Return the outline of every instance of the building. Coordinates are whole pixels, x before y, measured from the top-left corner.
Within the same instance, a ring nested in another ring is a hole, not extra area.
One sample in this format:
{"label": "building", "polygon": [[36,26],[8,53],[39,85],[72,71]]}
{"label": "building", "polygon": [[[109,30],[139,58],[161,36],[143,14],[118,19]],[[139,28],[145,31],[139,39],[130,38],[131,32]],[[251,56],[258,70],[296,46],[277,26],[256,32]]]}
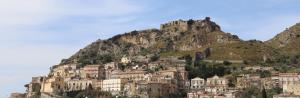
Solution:
{"label": "building", "polygon": [[211,78],[207,78],[206,85],[208,86],[212,85],[213,86],[217,85],[228,86],[228,80],[225,78],[221,78],[215,75],[216,76],[214,76]]}
{"label": "building", "polygon": [[104,64],[105,68],[105,70],[111,69],[115,69],[117,64],[115,62],[112,62]]}
{"label": "building", "polygon": [[223,94],[227,91],[228,87],[228,80],[225,78],[221,78],[217,76],[213,76],[212,78],[207,78],[205,89],[206,92],[214,94]]}
{"label": "building", "polygon": [[25,94],[21,93],[11,93],[10,98],[25,98]]}
{"label": "building", "polygon": [[237,76],[236,80],[237,79],[236,87],[240,89],[246,88],[250,86],[250,84],[246,76],[244,75],[239,75],[241,76]]}
{"label": "building", "polygon": [[132,62],[131,61],[128,57],[123,56],[121,59],[121,63],[123,64],[127,64]]}
{"label": "building", "polygon": [[92,85],[93,89],[102,89],[103,87],[103,80],[92,80]]}
{"label": "building", "polygon": [[191,87],[189,88],[194,89],[203,89],[205,85],[205,80],[201,78],[197,77],[192,79],[191,80],[191,85],[190,83]]}
{"label": "building", "polygon": [[133,71],[126,71],[128,72],[119,71],[111,74],[111,79],[120,79],[118,78],[122,79],[135,80],[133,81],[145,80],[145,77],[146,71],[142,70],[135,70]]}
{"label": "building", "polygon": [[205,87],[205,91],[212,94],[225,94],[228,90],[227,91],[228,87],[227,86],[221,85],[216,85],[214,86],[207,86]]}
{"label": "building", "polygon": [[41,84],[41,88],[40,92],[44,92],[48,93],[59,92],[63,91],[65,86],[64,78],[60,77],[46,77],[44,78],[43,79],[43,80]]}
{"label": "building", "polygon": [[76,64],[67,64],[65,65],[56,65],[50,68],[51,71],[49,75],[52,76],[56,77],[60,77],[67,78],[75,76],[77,73],[76,74],[77,66]]}
{"label": "building", "polygon": [[66,81],[66,86],[65,91],[75,91],[84,90],[88,88],[90,86],[92,86],[92,80],[82,79],[83,80],[77,79],[72,79],[74,80],[70,80]]}
{"label": "building", "polygon": [[167,83],[154,82],[150,81],[148,82],[144,81],[140,81],[138,82],[133,82],[128,84],[125,91],[126,91],[126,94],[130,94],[127,96],[139,96],[139,98],[169,98],[170,94],[175,93],[177,92],[176,87],[174,85]]}
{"label": "building", "polygon": [[95,79],[105,79],[106,75],[105,77],[105,70],[103,66],[101,65],[88,65],[84,66],[81,70],[83,71],[81,71],[82,73],[82,77],[86,78]]}
{"label": "building", "polygon": [[191,92],[187,93],[187,98],[228,98],[224,95],[210,94],[200,91],[196,92]]}
{"label": "building", "polygon": [[176,20],[178,21],[173,21],[163,24],[161,24],[160,29],[162,30],[176,32],[183,31],[187,31],[188,29],[188,22],[186,21],[180,20]]}
{"label": "building", "polygon": [[283,84],[283,92],[292,93],[296,95],[300,95],[300,81],[299,81],[297,82],[296,82],[292,84]]}
{"label": "building", "polygon": [[295,82],[300,81],[300,78],[298,73],[279,73],[271,77],[274,85],[276,87],[280,87],[282,88],[284,84],[293,84]]}
{"label": "building", "polygon": [[43,80],[44,77],[32,77],[32,81],[28,84],[25,85],[26,89],[26,97],[29,98],[35,95],[39,95],[37,94],[39,93],[41,88],[41,84]]}
{"label": "building", "polygon": [[114,92],[119,92],[123,91],[124,87],[124,86],[127,82],[127,79],[106,79],[108,80],[103,80],[103,86],[102,90],[104,91],[108,91],[113,93]]}

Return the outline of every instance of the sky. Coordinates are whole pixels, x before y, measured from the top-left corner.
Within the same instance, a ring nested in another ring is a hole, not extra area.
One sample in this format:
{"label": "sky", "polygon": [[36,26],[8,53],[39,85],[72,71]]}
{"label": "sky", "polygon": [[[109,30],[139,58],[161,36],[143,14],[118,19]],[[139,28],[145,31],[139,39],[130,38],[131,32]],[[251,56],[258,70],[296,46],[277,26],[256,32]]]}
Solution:
{"label": "sky", "polygon": [[118,34],[135,30],[139,30],[153,28],[158,28],[161,23],[179,19],[202,19],[207,16],[220,25],[222,30],[237,35],[243,40],[256,39],[265,41],[271,38],[280,32],[293,25],[300,22],[300,0],[0,0],[0,71],[0,98],[8,98],[11,92],[25,92],[24,85],[30,82],[31,77],[45,75],[49,72],[49,67],[59,63],[61,59],[69,57],[81,48],[98,39],[106,39]]}

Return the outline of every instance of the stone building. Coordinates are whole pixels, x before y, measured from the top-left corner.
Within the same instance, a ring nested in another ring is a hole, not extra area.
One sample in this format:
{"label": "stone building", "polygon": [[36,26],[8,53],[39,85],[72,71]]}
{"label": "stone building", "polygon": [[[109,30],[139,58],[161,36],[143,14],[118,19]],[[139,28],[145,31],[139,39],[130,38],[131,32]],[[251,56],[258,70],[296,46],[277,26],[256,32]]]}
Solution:
{"label": "stone building", "polygon": [[121,72],[113,73],[111,76],[112,79],[119,79],[117,78],[123,79],[134,80],[135,81],[144,80],[145,79],[144,75],[145,77],[146,71],[142,70],[135,70],[133,71]]}
{"label": "stone building", "polygon": [[293,84],[295,82],[300,81],[300,78],[298,73],[279,73],[271,77],[274,85],[276,87],[280,87],[282,88],[284,84]]}
{"label": "stone building", "polygon": [[194,89],[203,89],[205,85],[205,80],[201,78],[197,77],[192,79],[191,80],[191,87],[189,88]]}
{"label": "stone building", "polygon": [[83,78],[96,79],[103,79],[101,80],[105,79],[106,75],[105,77],[105,70],[103,66],[101,65],[88,65],[84,66],[81,70],[83,71],[81,71],[82,75]]}
{"label": "stone building", "polygon": [[228,80],[225,78],[221,78],[217,76],[213,76],[212,78],[207,78],[205,89],[206,92],[214,94],[223,94],[227,91],[228,87]]}
{"label": "stone building", "polygon": [[212,86],[217,85],[228,86],[228,80],[225,78],[221,78],[215,75],[216,76],[214,76],[211,78],[207,78],[206,85],[209,85],[207,86],[212,85]]}
{"label": "stone building", "polygon": [[103,80],[103,86],[102,90],[104,91],[108,91],[112,93],[119,93],[124,90],[124,86],[127,82],[129,80],[125,79],[106,79],[108,80]]}
{"label": "stone building", "polygon": [[83,80],[79,79],[72,79],[74,80],[70,80],[66,81],[66,86],[65,91],[75,91],[84,90],[88,88],[90,86],[92,86],[92,80],[82,79]]}
{"label": "stone building", "polygon": [[163,24],[161,24],[160,29],[162,30],[174,32],[183,32],[188,30],[189,26],[187,21],[179,20],[175,21],[173,21]]}
{"label": "stone building", "polygon": [[170,94],[175,93],[177,92],[176,87],[173,85],[168,83],[152,82],[143,82],[141,81],[137,83],[129,83],[131,84],[126,87],[129,89],[125,90],[128,92],[125,94],[130,94],[127,96],[139,96],[141,98],[169,98]]}
{"label": "stone building", "polygon": [[283,84],[283,92],[292,93],[296,95],[299,95],[300,97],[300,81],[297,82],[289,84]]}
{"label": "stone building", "polygon": [[48,93],[59,92],[63,91],[65,86],[64,79],[65,78],[59,77],[47,77],[45,78],[44,78],[41,84],[41,88],[40,92],[44,92]]}
{"label": "stone building", "polygon": [[66,65],[56,65],[50,68],[51,71],[49,75],[51,76],[58,77],[69,78],[75,76],[77,73],[76,74],[77,66],[76,64],[68,64]]}

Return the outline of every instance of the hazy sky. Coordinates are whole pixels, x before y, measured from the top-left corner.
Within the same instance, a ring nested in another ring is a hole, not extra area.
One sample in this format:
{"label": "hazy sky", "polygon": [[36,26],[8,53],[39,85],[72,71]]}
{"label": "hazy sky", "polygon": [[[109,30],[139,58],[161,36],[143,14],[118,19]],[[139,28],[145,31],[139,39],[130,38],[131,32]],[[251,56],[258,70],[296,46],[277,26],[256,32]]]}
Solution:
{"label": "hazy sky", "polygon": [[202,19],[207,16],[220,25],[223,31],[232,33],[237,35],[244,40],[252,39],[267,40],[288,27],[300,21],[300,0],[211,0],[207,1],[201,0],[114,0],[0,0],[0,63],[0,98],[7,98],[11,92],[21,92],[25,91],[24,84],[30,82],[32,76],[44,75],[49,72],[49,67],[60,62],[61,58],[66,58],[74,54],[77,50],[98,39],[105,39],[124,32],[149,28],[158,28],[160,23],[178,19]]}

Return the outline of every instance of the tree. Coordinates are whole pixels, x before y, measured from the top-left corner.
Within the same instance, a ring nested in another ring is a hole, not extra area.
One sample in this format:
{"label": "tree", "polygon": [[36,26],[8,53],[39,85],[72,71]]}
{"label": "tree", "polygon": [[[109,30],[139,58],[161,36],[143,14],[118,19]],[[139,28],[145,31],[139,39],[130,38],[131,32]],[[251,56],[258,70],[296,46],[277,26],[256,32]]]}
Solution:
{"label": "tree", "polygon": [[232,64],[232,63],[226,60],[222,62],[224,63],[223,64],[227,66]]}
{"label": "tree", "polygon": [[267,93],[264,87],[263,86],[262,94],[262,98],[268,98],[267,95]]}
{"label": "tree", "polygon": [[149,59],[153,62],[153,61],[157,61],[160,57],[160,55],[156,54],[155,54]]}
{"label": "tree", "polygon": [[271,72],[266,70],[265,71],[261,71],[260,73],[260,77],[263,78],[267,77],[271,77]]}

